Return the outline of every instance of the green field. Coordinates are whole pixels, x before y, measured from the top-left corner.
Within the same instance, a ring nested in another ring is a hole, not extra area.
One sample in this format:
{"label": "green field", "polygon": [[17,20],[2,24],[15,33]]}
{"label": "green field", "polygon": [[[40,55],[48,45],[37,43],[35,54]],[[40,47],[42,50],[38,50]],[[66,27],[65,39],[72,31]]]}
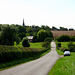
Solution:
{"label": "green field", "polygon": [[[42,42],[38,42],[36,43],[30,43],[30,48],[42,48],[42,44],[41,46]],[[18,47],[22,47],[22,42],[20,42],[20,43],[16,45],[16,41],[14,44],[15,48],[17,46]]]}
{"label": "green field", "polygon": [[[48,74],[49,75],[75,75],[75,52],[71,52],[71,56],[68,56],[58,59],[56,63]],[[69,43],[67,42],[61,42],[62,45],[60,46],[68,48],[67,44]],[[63,55],[63,52],[59,50],[56,51],[61,55],[62,53]],[[74,43],[75,43],[75,42],[74,41]]]}

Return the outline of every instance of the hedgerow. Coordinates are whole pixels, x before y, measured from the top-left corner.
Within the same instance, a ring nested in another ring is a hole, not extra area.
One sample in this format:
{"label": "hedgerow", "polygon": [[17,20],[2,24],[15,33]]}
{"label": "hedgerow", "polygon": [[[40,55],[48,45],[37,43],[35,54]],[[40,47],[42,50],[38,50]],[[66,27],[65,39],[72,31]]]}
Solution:
{"label": "hedgerow", "polygon": [[38,49],[34,48],[22,47],[18,47],[8,46],[0,45],[0,63],[7,62],[15,60],[19,60],[19,59],[31,57],[35,58],[35,54],[36,55],[40,54],[46,51],[45,49],[40,48]]}

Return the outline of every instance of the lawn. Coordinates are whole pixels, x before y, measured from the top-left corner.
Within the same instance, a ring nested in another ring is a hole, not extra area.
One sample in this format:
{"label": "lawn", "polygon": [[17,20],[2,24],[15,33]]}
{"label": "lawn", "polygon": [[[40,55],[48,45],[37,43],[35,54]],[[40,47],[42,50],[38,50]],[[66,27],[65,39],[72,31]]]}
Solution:
{"label": "lawn", "polygon": [[[36,43],[30,43],[30,48],[42,48],[42,44],[41,46],[42,42],[38,42]],[[20,42],[20,43],[16,45],[16,42],[14,42],[14,46],[17,47],[15,46],[20,47],[22,47],[22,42]]]}
{"label": "lawn", "polygon": [[[56,63],[48,74],[49,75],[75,75],[75,52],[71,52],[71,56],[68,56],[58,59]],[[68,48],[68,45],[67,47],[68,42],[61,42],[62,45],[60,46]],[[56,51],[61,55],[63,52],[59,50]],[[74,41],[74,43],[75,43],[75,42]]]}
{"label": "lawn", "polygon": [[38,42],[36,43],[30,43],[30,48],[42,48],[42,42]]}

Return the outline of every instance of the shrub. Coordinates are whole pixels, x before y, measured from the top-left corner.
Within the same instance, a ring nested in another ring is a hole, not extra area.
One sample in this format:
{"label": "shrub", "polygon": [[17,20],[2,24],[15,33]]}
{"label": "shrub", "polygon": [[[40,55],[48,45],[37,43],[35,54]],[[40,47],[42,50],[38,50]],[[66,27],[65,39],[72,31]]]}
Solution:
{"label": "shrub", "polygon": [[68,51],[70,50],[64,47],[59,49],[64,52],[64,51]]}
{"label": "shrub", "polygon": [[61,42],[66,42],[70,41],[70,36],[66,35],[63,35],[55,39],[58,41]]}
{"label": "shrub", "polygon": [[43,41],[46,42],[47,41],[51,43],[52,39],[53,38],[48,37]]}
{"label": "shrub", "polygon": [[45,49],[50,49],[50,42],[47,41],[42,43],[42,47],[47,48]]}
{"label": "shrub", "polygon": [[30,45],[28,41],[27,37],[24,37],[22,41],[22,46],[25,47],[30,47]]}
{"label": "shrub", "polygon": [[58,43],[58,47],[61,47],[61,43]]}
{"label": "shrub", "polygon": [[75,53],[75,44],[73,42],[69,42],[68,47],[70,51],[74,51]]}

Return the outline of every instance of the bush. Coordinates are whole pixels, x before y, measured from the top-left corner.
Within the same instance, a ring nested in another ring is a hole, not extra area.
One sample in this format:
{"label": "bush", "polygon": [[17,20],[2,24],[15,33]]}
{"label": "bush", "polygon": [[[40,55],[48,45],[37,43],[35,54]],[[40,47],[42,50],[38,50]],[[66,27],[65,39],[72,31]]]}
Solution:
{"label": "bush", "polygon": [[19,33],[18,36],[19,36],[21,40],[25,37],[26,37],[26,35],[23,31],[22,33]]}
{"label": "bush", "polygon": [[70,50],[64,47],[59,49],[64,52],[64,51],[68,51]]}
{"label": "bush", "polygon": [[43,41],[46,42],[47,41],[51,43],[52,39],[53,38],[48,37]]}
{"label": "bush", "polygon": [[70,41],[70,36],[66,35],[63,35],[55,39],[59,42],[66,42]]}
{"label": "bush", "polygon": [[47,48],[45,49],[50,49],[50,42],[47,41],[42,43],[42,47]]}
{"label": "bush", "polygon": [[22,41],[22,46],[25,47],[30,47],[30,45],[27,38],[25,36]]}
{"label": "bush", "polygon": [[61,43],[58,43],[58,47],[61,47]]}
{"label": "bush", "polygon": [[74,51],[75,53],[75,44],[73,42],[69,42],[68,47],[70,51]]}

